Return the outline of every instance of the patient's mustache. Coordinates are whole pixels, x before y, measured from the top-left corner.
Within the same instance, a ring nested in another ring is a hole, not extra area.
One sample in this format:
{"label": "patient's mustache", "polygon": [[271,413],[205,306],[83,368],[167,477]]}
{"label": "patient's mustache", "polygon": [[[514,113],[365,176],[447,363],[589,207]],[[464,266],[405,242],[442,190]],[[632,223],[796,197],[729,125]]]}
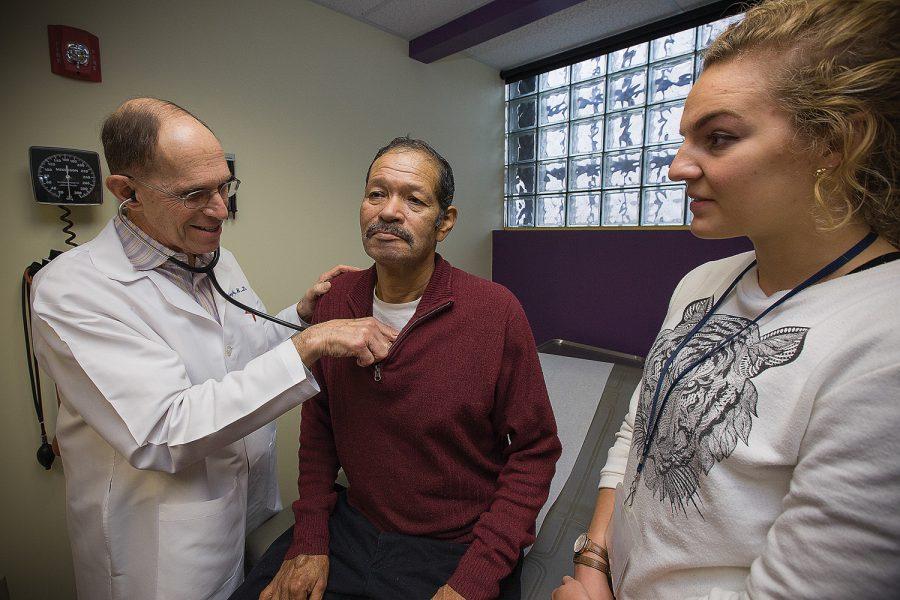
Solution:
{"label": "patient's mustache", "polygon": [[394,235],[406,241],[409,245],[413,245],[413,238],[411,234],[399,226],[394,224],[381,222],[375,222],[366,229],[365,236],[368,239],[378,233],[386,233]]}

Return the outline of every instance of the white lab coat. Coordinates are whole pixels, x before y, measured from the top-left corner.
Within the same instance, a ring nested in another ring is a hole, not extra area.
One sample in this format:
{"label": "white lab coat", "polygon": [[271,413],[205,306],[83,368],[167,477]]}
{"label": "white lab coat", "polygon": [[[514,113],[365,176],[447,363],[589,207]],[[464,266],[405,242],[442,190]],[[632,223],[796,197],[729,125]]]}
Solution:
{"label": "white lab coat", "polygon": [[[225,599],[242,582],[245,531],[280,509],[274,454],[274,419],[319,391],[316,383],[303,366],[289,338],[292,331],[255,317],[216,296],[221,326],[192,297],[156,271],[136,271],[129,262],[111,221],[97,238],[58,257],[36,276],[33,289],[33,328],[38,362],[58,384],[61,402],[56,428],[67,482],[67,513],[79,599],[86,600],[182,600]],[[215,273],[224,290],[245,304],[264,309],[231,253],[223,250]],[[279,314],[282,319],[299,322],[293,305]]]}

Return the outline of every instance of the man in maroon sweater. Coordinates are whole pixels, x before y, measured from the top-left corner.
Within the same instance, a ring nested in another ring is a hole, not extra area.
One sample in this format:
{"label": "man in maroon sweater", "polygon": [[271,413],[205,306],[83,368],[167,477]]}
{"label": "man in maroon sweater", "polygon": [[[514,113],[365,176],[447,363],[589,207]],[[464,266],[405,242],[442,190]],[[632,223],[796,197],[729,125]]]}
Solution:
{"label": "man in maroon sweater", "polygon": [[[291,539],[286,536],[269,552],[286,552],[278,574],[259,598],[378,598],[389,599],[466,598],[470,600],[519,597],[519,568],[523,549],[533,542],[535,518],[544,503],[561,449],[532,334],[520,304],[506,288],[454,268],[434,251],[456,223],[451,166],[425,142],[400,137],[378,152],[369,169],[360,215],[363,245],[376,264],[368,270],[345,274],[333,280],[331,289],[319,302],[312,320],[373,316],[401,331],[385,359],[369,368],[348,359],[322,359],[312,368],[323,391],[303,405],[301,416],[299,498],[293,505],[296,521]],[[336,493],[333,481],[342,466],[350,484],[346,492]]]}

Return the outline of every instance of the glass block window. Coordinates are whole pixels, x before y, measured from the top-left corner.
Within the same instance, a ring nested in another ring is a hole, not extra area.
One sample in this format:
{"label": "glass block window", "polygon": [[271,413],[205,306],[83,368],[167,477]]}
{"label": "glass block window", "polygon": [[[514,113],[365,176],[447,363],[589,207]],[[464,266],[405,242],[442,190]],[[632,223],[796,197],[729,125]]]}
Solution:
{"label": "glass block window", "polygon": [[683,226],[691,222],[683,185],[668,179],[668,171],[682,138],[678,132],[685,99],[701,66],[703,50],[730,24],[743,16],[736,15],[530,77],[506,86],[506,120],[504,218],[506,227],[638,227]]}

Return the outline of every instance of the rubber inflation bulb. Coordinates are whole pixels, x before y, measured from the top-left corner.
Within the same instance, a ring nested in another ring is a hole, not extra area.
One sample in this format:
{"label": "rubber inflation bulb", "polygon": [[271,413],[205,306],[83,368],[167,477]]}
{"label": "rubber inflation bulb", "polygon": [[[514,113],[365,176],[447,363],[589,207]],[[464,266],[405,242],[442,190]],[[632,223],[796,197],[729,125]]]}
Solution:
{"label": "rubber inflation bulb", "polygon": [[36,454],[38,462],[47,470],[50,470],[55,457],[51,445],[45,442],[39,448]]}

